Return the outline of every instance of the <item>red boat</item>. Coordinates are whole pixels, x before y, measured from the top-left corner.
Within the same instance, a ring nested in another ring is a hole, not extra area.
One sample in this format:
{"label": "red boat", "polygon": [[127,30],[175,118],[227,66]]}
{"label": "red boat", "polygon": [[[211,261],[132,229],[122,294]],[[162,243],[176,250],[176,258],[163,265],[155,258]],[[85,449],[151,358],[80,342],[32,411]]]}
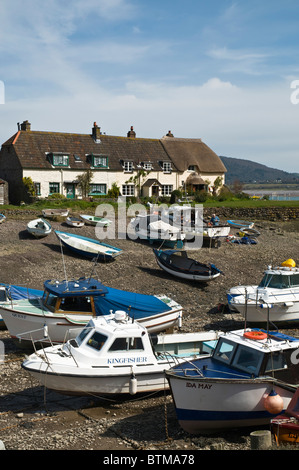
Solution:
{"label": "red boat", "polygon": [[272,432],[278,445],[281,443],[288,443],[299,444],[299,388],[298,388],[288,406],[284,414],[277,416],[271,420],[271,426]]}

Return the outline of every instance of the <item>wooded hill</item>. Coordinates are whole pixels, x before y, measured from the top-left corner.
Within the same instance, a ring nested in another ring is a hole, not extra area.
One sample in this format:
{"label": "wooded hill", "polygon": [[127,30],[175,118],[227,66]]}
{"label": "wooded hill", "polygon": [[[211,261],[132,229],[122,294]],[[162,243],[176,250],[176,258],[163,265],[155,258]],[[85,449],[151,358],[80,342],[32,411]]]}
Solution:
{"label": "wooded hill", "polygon": [[289,183],[299,183],[299,173],[289,173],[282,170],[274,169],[252,161],[229,157],[221,156],[220,157],[227,170],[225,178],[226,184],[231,184],[237,181],[244,183],[272,183],[276,182]]}

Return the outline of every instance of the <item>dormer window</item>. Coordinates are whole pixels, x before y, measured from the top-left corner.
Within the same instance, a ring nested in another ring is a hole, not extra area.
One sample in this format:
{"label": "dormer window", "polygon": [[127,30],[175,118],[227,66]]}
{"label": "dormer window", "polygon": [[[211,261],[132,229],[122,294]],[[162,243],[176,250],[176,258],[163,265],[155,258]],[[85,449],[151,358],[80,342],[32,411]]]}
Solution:
{"label": "dormer window", "polygon": [[171,164],[171,162],[164,162],[166,161],[162,162],[162,169],[164,173],[171,173],[172,169]]}
{"label": "dormer window", "polygon": [[89,160],[92,167],[95,168],[108,168],[108,157],[104,155],[98,155],[90,154],[88,157]]}
{"label": "dormer window", "polygon": [[97,156],[98,155],[93,155],[93,167],[98,168],[108,168],[108,157],[106,156],[101,156],[103,155]]}
{"label": "dormer window", "polygon": [[124,172],[133,172],[134,167],[133,162],[134,161],[123,161],[123,168]]}
{"label": "dormer window", "polygon": [[195,169],[195,165],[189,165],[188,167],[188,171],[193,171],[194,173]]}
{"label": "dormer window", "polygon": [[144,170],[149,171],[151,171],[153,167],[152,163],[150,162],[143,162],[142,165]]}
{"label": "dormer window", "polygon": [[58,153],[52,153],[51,155],[52,165],[55,166],[60,166],[67,167],[69,164],[69,156],[68,154]]}

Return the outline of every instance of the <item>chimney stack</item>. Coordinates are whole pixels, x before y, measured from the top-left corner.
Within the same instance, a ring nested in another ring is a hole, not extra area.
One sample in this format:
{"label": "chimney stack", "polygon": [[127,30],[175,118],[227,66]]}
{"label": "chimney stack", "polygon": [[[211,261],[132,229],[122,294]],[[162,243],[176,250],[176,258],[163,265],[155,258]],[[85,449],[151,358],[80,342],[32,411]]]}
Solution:
{"label": "chimney stack", "polygon": [[170,130],[169,130],[167,134],[165,135],[168,137],[174,137],[174,136]]}
{"label": "chimney stack", "polygon": [[18,126],[18,130],[20,127],[20,130],[25,131],[30,131],[31,129],[31,122],[30,124],[28,120],[24,121],[23,122],[19,127],[19,123]]}
{"label": "chimney stack", "polygon": [[92,129],[92,136],[93,138],[96,142],[100,142],[101,131],[100,127],[98,127],[96,122],[94,122],[94,125]]}
{"label": "chimney stack", "polygon": [[136,134],[134,130],[133,131],[133,126],[131,126],[130,130],[127,134],[127,137],[131,138],[135,138],[136,136]]}

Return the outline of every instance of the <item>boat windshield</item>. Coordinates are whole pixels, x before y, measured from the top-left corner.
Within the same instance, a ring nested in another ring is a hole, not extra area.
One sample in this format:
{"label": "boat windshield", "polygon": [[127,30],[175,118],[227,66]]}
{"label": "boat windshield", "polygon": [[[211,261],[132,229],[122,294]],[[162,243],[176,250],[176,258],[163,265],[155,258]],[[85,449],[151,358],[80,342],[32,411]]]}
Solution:
{"label": "boat windshield", "polygon": [[[290,287],[290,276],[286,275],[278,274],[265,274],[260,284],[259,283],[259,287],[269,287],[279,289],[284,289]],[[298,277],[298,286],[299,284],[299,275]]]}
{"label": "boat windshield", "polygon": [[144,348],[142,340],[140,337],[125,337],[121,338],[116,338],[109,349],[109,351],[119,351],[123,352],[124,351],[139,350],[144,350]]}
{"label": "boat windshield", "polygon": [[257,376],[259,373],[261,365],[263,360],[264,354],[260,351],[253,349],[241,344],[234,343],[228,340],[221,338],[218,343],[213,354],[213,358],[234,368],[235,369],[252,374]]}

